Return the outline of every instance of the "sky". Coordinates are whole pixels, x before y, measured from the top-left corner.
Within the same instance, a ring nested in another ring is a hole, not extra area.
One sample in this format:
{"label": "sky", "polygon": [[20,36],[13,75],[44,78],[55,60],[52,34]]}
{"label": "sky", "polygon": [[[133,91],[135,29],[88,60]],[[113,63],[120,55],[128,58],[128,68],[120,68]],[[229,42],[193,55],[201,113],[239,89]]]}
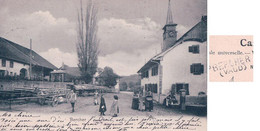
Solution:
{"label": "sky", "polygon": [[[100,41],[99,48],[100,54],[98,58],[98,66],[102,68],[109,65],[118,75],[127,75],[136,74],[139,69],[153,56],[161,51],[162,37],[162,27],[165,26],[168,6],[168,0],[94,0],[95,7],[98,7],[98,30],[97,34]],[[33,50],[59,68],[63,63],[76,68],[78,62],[76,53],[77,23],[77,12],[80,6],[80,0],[6,0],[0,0],[0,36],[23,46],[29,48],[30,39],[32,39]],[[173,15],[173,21],[178,24],[177,29],[178,32],[177,37],[179,37],[200,21],[202,15],[207,15],[207,4],[206,0],[171,0],[171,8]],[[86,8],[87,0],[83,0],[83,8]]]}

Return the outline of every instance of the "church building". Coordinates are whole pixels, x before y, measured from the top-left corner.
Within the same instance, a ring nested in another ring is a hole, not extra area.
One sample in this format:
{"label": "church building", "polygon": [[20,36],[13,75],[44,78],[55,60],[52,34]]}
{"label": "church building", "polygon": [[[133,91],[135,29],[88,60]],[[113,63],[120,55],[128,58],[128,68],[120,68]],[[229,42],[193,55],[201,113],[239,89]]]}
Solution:
{"label": "church building", "polygon": [[198,96],[202,94],[205,95],[207,92],[207,16],[202,16],[201,20],[189,30],[182,36],[177,39],[177,33],[176,28],[178,25],[174,23],[171,10],[170,1],[169,2],[167,16],[166,20],[166,24],[163,28],[163,43],[161,52],[153,57],[140,68],[138,72],[141,76],[141,85],[143,88],[144,92],[152,91],[153,95],[153,99],[163,104],[163,100],[170,94],[179,95],[181,89],[185,89],[187,96]]}

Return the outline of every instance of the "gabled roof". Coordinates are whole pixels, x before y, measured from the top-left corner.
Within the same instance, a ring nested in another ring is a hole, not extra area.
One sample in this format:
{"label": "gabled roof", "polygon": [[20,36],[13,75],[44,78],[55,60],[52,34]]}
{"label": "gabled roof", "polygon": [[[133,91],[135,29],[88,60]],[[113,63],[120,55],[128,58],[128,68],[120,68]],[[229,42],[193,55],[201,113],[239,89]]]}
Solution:
{"label": "gabled roof", "polygon": [[81,76],[81,73],[78,67],[67,67],[69,68],[65,68],[67,69],[65,70],[67,74],[69,74],[73,76]]}
{"label": "gabled roof", "polygon": [[62,67],[61,67],[57,70],[51,72],[52,74],[56,74],[54,73],[58,74],[62,74],[62,73],[71,75],[72,76],[79,77],[80,75],[80,71],[78,67],[70,67],[67,65],[63,64]]}
{"label": "gabled roof", "polygon": [[139,73],[144,70],[145,70],[154,65],[158,63],[160,63],[160,61],[164,56],[166,54],[173,49],[179,45],[186,41],[197,41],[201,42],[201,43],[206,41],[207,39],[207,16],[202,16],[201,21],[194,26],[181,37],[175,42],[177,43],[173,46],[162,52],[161,52],[153,57],[142,67],[138,70],[138,74]]}
{"label": "gabled roof", "polygon": [[[3,58],[9,59],[15,61],[26,64],[30,64],[30,49],[24,47],[20,45],[8,40],[4,38],[0,37],[0,57]],[[32,57],[31,64],[37,66],[39,66],[51,69],[57,69],[57,67],[56,67],[45,59],[38,54],[32,50]]]}

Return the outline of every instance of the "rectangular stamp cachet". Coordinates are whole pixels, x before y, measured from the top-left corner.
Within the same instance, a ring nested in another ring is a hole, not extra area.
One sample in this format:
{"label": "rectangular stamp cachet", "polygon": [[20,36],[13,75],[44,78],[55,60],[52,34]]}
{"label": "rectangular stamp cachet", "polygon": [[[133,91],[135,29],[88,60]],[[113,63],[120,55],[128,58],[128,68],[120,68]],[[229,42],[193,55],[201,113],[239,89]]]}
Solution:
{"label": "rectangular stamp cachet", "polygon": [[214,36],[214,35],[209,37],[210,42],[209,51],[209,80],[212,82],[252,82],[253,80],[253,52],[254,54],[253,47],[253,36],[251,35],[218,35]]}

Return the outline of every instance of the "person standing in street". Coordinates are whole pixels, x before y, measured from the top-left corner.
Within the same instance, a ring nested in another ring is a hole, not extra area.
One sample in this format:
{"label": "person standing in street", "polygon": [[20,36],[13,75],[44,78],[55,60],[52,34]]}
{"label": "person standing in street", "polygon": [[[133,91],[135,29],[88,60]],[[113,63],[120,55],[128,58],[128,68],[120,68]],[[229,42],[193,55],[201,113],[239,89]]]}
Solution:
{"label": "person standing in street", "polygon": [[113,114],[113,117],[117,117],[119,112],[118,100],[118,96],[116,95],[114,95],[114,100],[111,106],[111,108],[110,113]]}
{"label": "person standing in street", "polygon": [[153,111],[153,96],[151,91],[149,91],[146,97],[146,98],[145,102],[146,100],[145,104],[146,102],[145,106],[145,110],[152,111]]}
{"label": "person standing in street", "polygon": [[98,93],[99,92],[95,91],[94,98],[94,105],[98,105]]}
{"label": "person standing in street", "polygon": [[106,107],[105,100],[102,93],[100,100],[100,104],[99,111],[101,116],[106,114],[104,114],[106,111]]}
{"label": "person standing in street", "polygon": [[76,102],[77,96],[72,89],[71,92],[69,96],[69,100],[71,104],[72,108],[72,112],[76,111],[74,109],[74,107]]}
{"label": "person standing in street", "polygon": [[143,96],[140,92],[139,97],[139,111],[144,111],[144,106],[145,108],[143,97]]}

